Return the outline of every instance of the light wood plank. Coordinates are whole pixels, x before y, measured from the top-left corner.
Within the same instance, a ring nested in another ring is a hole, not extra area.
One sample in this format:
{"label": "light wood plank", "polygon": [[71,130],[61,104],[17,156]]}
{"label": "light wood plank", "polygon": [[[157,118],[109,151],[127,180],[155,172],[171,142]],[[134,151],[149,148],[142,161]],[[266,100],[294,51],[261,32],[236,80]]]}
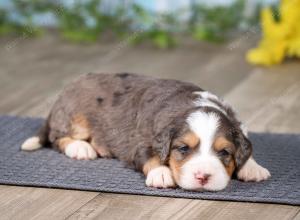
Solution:
{"label": "light wood plank", "polygon": [[293,219],[294,220],[300,220],[300,209]]}
{"label": "light wood plank", "polygon": [[220,219],[224,220],[239,219],[268,219],[273,220],[276,215],[276,219],[292,219],[295,214],[299,211],[299,208],[291,206],[270,204],[245,203],[233,202],[211,202],[211,203],[200,201],[195,200],[190,204],[194,203],[193,205],[187,206],[181,211],[172,216],[172,219],[208,219],[215,220]]}
{"label": "light wood plank", "polygon": [[27,187],[5,186],[0,185],[0,207],[1,219],[6,220],[13,219],[15,220],[20,219],[64,219],[85,204],[99,194],[95,192],[89,192],[70,190],[50,189],[31,187]]}
{"label": "light wood plank", "polygon": [[101,218],[106,219],[122,219],[126,220],[137,219],[166,219],[170,217],[175,213],[187,206],[192,202],[192,200],[186,199],[176,199],[163,197],[143,196],[126,195],[118,194],[113,194],[107,193],[105,194],[101,194],[89,202],[78,210],[71,216],[67,219],[97,219]]}
{"label": "light wood plank", "polygon": [[299,65],[293,63],[285,68],[281,68],[271,71],[268,69],[255,69],[247,79],[240,83],[225,96],[225,99],[236,108],[242,120],[248,127],[250,131],[267,132],[300,133],[300,126],[297,119],[299,117],[300,85],[300,74],[298,74]]}
{"label": "light wood plank", "polygon": [[99,218],[112,219],[185,219],[201,219],[205,220],[218,219],[268,219],[273,220],[275,215],[277,219],[292,219],[300,210],[298,206],[293,206],[273,204],[251,203],[216,201],[197,200],[173,198],[154,197],[146,196],[120,195],[118,194],[101,194],[86,204],[67,219],[95,219]]}

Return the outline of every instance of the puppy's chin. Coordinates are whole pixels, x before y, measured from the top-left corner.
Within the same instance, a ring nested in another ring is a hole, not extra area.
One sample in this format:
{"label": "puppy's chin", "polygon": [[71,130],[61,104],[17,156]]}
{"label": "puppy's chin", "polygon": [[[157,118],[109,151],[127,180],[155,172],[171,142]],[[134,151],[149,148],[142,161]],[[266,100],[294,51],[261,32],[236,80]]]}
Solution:
{"label": "puppy's chin", "polygon": [[[229,177],[227,178],[223,178],[218,181],[218,180],[211,179],[207,184],[203,185],[200,184],[192,178],[185,179],[181,178],[181,180],[177,182],[177,185],[186,190],[197,191],[219,191],[225,189],[228,184],[230,180]],[[218,179],[217,177],[216,179]]]}
{"label": "puppy's chin", "polygon": [[[223,190],[228,184],[230,180],[230,177],[226,171],[226,170],[222,163],[218,159],[214,158],[210,158],[207,160],[201,160],[196,162],[192,160],[187,162],[181,169],[180,175],[178,177],[176,181],[177,185],[184,189],[188,190],[199,191],[216,191]],[[195,172],[209,173],[210,175],[205,184],[201,184],[200,181],[195,178]]]}

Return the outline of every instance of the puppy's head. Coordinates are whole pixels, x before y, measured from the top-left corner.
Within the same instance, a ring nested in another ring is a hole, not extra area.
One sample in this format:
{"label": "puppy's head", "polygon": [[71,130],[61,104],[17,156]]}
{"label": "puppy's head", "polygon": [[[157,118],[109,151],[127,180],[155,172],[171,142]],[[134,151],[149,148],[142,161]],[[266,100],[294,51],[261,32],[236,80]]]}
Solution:
{"label": "puppy's head", "polygon": [[233,173],[241,168],[251,154],[251,144],[238,126],[223,114],[211,108],[203,108],[192,112],[185,119],[179,123],[173,123],[161,132],[157,140],[158,145],[156,145],[161,158],[169,163],[173,176],[177,184],[184,189],[193,190],[208,190],[212,191],[224,189],[229,182]]}

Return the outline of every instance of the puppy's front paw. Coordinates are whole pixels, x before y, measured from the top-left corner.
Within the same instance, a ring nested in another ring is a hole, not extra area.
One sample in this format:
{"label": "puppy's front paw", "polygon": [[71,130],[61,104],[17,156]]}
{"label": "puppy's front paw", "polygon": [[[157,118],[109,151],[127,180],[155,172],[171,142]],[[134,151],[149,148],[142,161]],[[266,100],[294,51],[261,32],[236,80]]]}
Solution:
{"label": "puppy's front paw", "polygon": [[71,158],[80,160],[84,159],[88,160],[89,159],[95,159],[97,158],[97,154],[90,144],[84,141],[78,140],[75,141],[71,143],[66,146],[65,151],[66,156],[70,157]]}
{"label": "puppy's front paw", "polygon": [[173,179],[171,171],[168,167],[164,166],[160,166],[158,167],[153,169],[149,171],[148,175],[147,173],[146,184],[149,188],[150,187],[162,188],[175,187],[175,183]]}
{"label": "puppy's front paw", "polygon": [[245,181],[255,181],[257,182],[262,181],[268,179],[271,175],[269,171],[265,168],[256,163],[256,162],[253,158],[249,158],[248,160],[238,173],[238,178]]}

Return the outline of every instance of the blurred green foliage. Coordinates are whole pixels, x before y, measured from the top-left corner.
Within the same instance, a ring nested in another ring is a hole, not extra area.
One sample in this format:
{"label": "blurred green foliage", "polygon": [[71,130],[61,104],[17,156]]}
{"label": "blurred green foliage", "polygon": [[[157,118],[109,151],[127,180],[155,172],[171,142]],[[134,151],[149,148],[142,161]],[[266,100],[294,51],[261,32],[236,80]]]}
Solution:
{"label": "blurred green foliage", "polygon": [[21,24],[17,22],[10,20],[8,14],[9,14],[8,11],[5,10],[0,8],[0,35],[4,35],[14,33],[31,35],[35,35],[36,32],[31,29],[30,28],[30,27],[25,24]]}
{"label": "blurred green foliage", "polygon": [[243,15],[245,4],[245,0],[237,0],[228,6],[220,6],[210,7],[206,5],[194,5],[192,8],[192,14],[191,18],[190,27],[192,33],[195,38],[199,40],[214,41],[216,42],[223,41],[227,38],[231,31],[233,31],[237,29],[243,19]]}
{"label": "blurred green foliage", "polygon": [[[220,42],[226,40],[229,36],[231,32],[237,30],[241,22],[245,20],[243,16],[244,0],[236,0],[231,5],[225,6],[215,6],[211,7],[201,4],[192,4],[189,10],[191,15],[186,23],[182,24],[180,17],[184,10],[174,12],[170,13],[160,14],[146,10],[137,4],[126,5],[121,3],[112,12],[103,10],[101,0],[89,0],[85,1],[75,0],[73,5],[68,6],[57,0],[12,0],[14,13],[18,15],[19,21],[11,19],[9,15],[11,9],[0,9],[0,34],[25,34],[32,36],[40,35],[46,28],[42,25],[38,25],[33,22],[33,16],[37,14],[51,13],[54,17],[62,37],[73,42],[86,43],[96,42],[103,36],[108,35],[113,38],[119,39],[128,38],[132,44],[136,44],[147,41],[160,48],[169,48],[178,44],[177,34],[190,34],[194,39],[202,41]],[[130,38],[133,32],[138,32],[135,36]],[[187,28],[178,28],[184,26]]]}
{"label": "blurred green foliage", "polygon": [[132,43],[139,43],[145,41],[149,41],[156,46],[163,49],[172,47],[176,45],[177,41],[174,36],[174,29],[178,24],[176,18],[174,14],[162,14],[158,15],[147,11],[143,8],[137,4],[133,4],[132,9],[133,17],[141,24],[136,25],[142,26],[141,30],[137,36],[132,40]]}

